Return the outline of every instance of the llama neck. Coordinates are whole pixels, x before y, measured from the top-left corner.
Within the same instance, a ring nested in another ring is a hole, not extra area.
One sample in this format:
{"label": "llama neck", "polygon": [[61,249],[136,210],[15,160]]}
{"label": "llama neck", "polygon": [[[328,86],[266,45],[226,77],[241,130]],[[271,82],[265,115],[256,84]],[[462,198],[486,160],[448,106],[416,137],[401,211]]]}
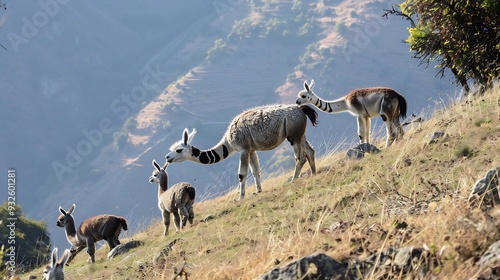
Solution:
{"label": "llama neck", "polygon": [[69,219],[65,226],[65,231],[68,242],[74,246],[77,246],[79,242],[78,239],[76,232],[76,230],[74,220],[72,217],[71,219]]}
{"label": "llama neck", "polygon": [[204,164],[211,164],[219,162],[225,159],[231,155],[234,151],[231,145],[230,146],[224,137],[217,145],[210,149],[206,150],[201,150],[195,147],[192,147],[192,154],[194,158],[194,161]]}
{"label": "llama neck", "polygon": [[159,196],[163,193],[168,190],[168,177],[166,176],[161,176],[160,181],[158,184],[159,188],[158,189],[158,196]]}
{"label": "llama neck", "polygon": [[344,97],[336,100],[331,101],[327,101],[322,99],[315,95],[314,96],[313,100],[311,100],[311,104],[312,104],[316,107],[322,111],[329,113],[335,113],[344,111],[348,110],[346,101]]}

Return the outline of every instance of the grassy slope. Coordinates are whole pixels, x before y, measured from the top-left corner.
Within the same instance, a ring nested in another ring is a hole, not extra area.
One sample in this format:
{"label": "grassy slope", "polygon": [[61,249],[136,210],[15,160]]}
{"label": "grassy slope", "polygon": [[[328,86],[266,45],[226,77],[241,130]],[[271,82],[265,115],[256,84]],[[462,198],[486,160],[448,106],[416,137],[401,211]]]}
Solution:
{"label": "grassy slope", "polygon": [[[158,220],[137,236],[122,238],[124,242],[134,239],[145,241],[145,245],[111,261],[105,259],[108,249],[107,244],[97,252],[97,262],[92,265],[86,263],[87,254],[81,253],[66,270],[67,279],[137,279],[171,279],[175,268],[186,264],[185,269],[190,275],[190,279],[252,279],[276,266],[315,252],[323,252],[339,260],[364,257],[386,246],[410,246],[421,247],[424,243],[433,248],[445,247],[440,270],[435,272],[441,278],[471,278],[477,271],[473,264],[489,245],[499,239],[498,219],[500,215],[499,209],[494,209],[485,214],[475,207],[469,207],[467,201],[473,183],[490,169],[500,164],[500,88],[480,98],[471,98],[435,112],[433,117],[420,124],[414,124],[406,129],[404,140],[383,151],[359,161],[345,161],[345,151],[339,151],[317,160],[320,172],[317,176],[309,177],[307,164],[302,178],[291,183],[286,182],[292,172],[264,181],[262,194],[252,195],[253,185],[249,188],[247,197],[242,202],[234,202],[235,193],[195,204],[196,222],[181,233],[172,232],[168,237],[162,237],[162,226]],[[152,264],[153,257],[175,239],[179,239],[166,259],[166,263]],[[436,144],[426,145],[433,131],[445,131],[449,136]],[[350,224],[345,230],[331,231],[331,226],[340,221]],[[398,230],[394,225],[405,223],[407,227]],[[205,222],[199,221],[210,215],[215,217]],[[29,274],[42,275],[42,268]],[[377,144],[382,146],[383,138]]]}

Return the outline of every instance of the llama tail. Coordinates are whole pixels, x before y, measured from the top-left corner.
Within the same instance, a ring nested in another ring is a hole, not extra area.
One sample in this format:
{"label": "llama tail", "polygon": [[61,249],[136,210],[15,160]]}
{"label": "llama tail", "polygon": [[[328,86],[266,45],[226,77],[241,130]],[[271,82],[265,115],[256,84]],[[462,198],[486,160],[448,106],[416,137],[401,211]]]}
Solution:
{"label": "llama tail", "polygon": [[126,219],[122,217],[118,217],[120,223],[122,228],[124,229],[122,230],[126,230],[124,231],[128,230],[128,227]]}
{"label": "llama tail", "polygon": [[407,104],[406,100],[402,95],[398,94],[397,96],[398,100],[399,112],[399,116],[401,119],[405,119],[407,114]]}
{"label": "llama tail", "polygon": [[191,186],[187,188],[187,191],[190,199],[193,200],[195,199],[196,192],[194,187]]}
{"label": "llama tail", "polygon": [[306,105],[302,105],[300,108],[306,115],[309,119],[310,120],[312,125],[315,126],[317,126],[318,122],[318,115],[316,111],[311,107]]}

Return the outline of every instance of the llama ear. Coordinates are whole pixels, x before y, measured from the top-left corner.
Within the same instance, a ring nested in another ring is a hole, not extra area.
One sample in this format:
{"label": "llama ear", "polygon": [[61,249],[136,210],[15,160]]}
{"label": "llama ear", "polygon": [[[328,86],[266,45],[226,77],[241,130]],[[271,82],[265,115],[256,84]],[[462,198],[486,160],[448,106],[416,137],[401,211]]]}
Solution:
{"label": "llama ear", "polygon": [[153,160],[152,163],[154,167],[157,167],[155,168],[159,171],[161,171],[160,168],[159,164],[155,161],[157,160]]}
{"label": "llama ear", "polygon": [[56,266],[57,260],[57,255],[58,249],[59,248],[55,247],[52,252],[51,257],[51,266],[54,268]]}
{"label": "llama ear", "polygon": [[188,135],[188,130],[186,127],[183,132],[183,144],[186,145],[188,144],[189,134]]}
{"label": "llama ear", "polygon": [[193,138],[197,131],[195,131],[197,130],[193,128],[192,132],[190,133],[189,133],[187,141],[187,144],[190,144]]}
{"label": "llama ear", "polygon": [[67,213],[60,205],[59,209],[60,213],[64,215],[68,214]]}
{"label": "llama ear", "polygon": [[307,81],[304,81],[304,89],[308,92],[310,92],[309,85],[308,87]]}
{"label": "llama ear", "polygon": [[309,85],[310,89],[311,90],[312,90],[315,84],[315,82],[312,78],[311,81]]}
{"label": "llama ear", "polygon": [[58,264],[62,266],[63,267],[64,267],[69,259],[70,255],[71,255],[71,251],[68,249],[67,249],[63,252],[63,256],[62,254],[60,261],[59,259]]}
{"label": "llama ear", "polygon": [[162,170],[166,170],[168,168],[169,164],[170,163],[166,162],[165,163],[162,168],[164,169]]}
{"label": "llama ear", "polygon": [[74,210],[76,206],[74,203],[67,212],[67,214],[70,214],[71,215]]}

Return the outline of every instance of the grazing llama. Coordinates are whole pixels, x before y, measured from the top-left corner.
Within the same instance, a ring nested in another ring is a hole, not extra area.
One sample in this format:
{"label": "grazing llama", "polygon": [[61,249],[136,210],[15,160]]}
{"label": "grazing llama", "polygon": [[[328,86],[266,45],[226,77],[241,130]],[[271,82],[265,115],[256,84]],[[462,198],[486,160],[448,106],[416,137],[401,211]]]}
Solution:
{"label": "grazing llama", "polygon": [[330,101],[326,101],[321,99],[313,92],[314,80],[308,85],[306,80],[304,83],[304,89],[298,93],[298,98],[296,102],[299,106],[308,103],[312,104],[321,110],[328,113],[335,113],[347,111],[357,117],[358,130],[358,134],[361,143],[369,143],[370,139],[370,134],[371,118],[375,117],[380,115],[386,124],[387,137],[386,144],[386,149],[394,140],[403,136],[404,132],[400,123],[399,118],[406,118],[407,104],[404,97],[391,88],[379,87],[356,89],[350,92],[345,96],[336,100]]}
{"label": "grazing llama", "polygon": [[63,269],[69,258],[71,253],[69,249],[66,249],[59,260],[57,256],[58,248],[54,248],[51,255],[51,262],[46,267],[43,272],[44,274],[43,279],[46,280],[64,280],[64,273]]}
{"label": "grazing llama", "polygon": [[127,231],[127,221],[122,217],[104,214],[95,216],[83,221],[76,232],[74,217],[71,215],[76,207],[74,203],[67,212],[62,207],[58,207],[61,214],[58,218],[57,227],[65,227],[66,236],[67,240],[74,248],[71,253],[68,263],[82,250],[86,248],[89,255],[89,262],[95,263],[95,242],[102,240],[106,240],[111,250],[115,247],[120,244],[118,237],[122,228]]}
{"label": "grazing llama", "polygon": [[213,164],[225,159],[235,152],[241,152],[238,173],[240,194],[238,201],[245,197],[245,186],[249,164],[255,180],[257,192],[262,192],[259,161],[256,151],[271,150],[277,147],[287,138],[294,150],[295,158],[295,170],[292,180],[298,177],[305,162],[309,162],[312,174],[316,174],[314,149],[306,139],[305,133],[308,117],[314,126],[317,124],[317,113],[313,108],[306,106],[300,108],[295,105],[270,105],[253,108],[245,111],[232,120],[220,142],[210,149],[206,150],[200,150],[190,144],[196,132],[195,128],[190,134],[186,128],[183,133],[183,139],[171,146],[170,151],[165,157],[168,163],[189,160],[204,164]]}
{"label": "grazing llama", "polygon": [[170,188],[168,188],[168,175],[166,171],[168,165],[167,161],[162,168],[154,159],[152,163],[156,169],[154,170],[149,178],[149,183],[158,183],[158,206],[162,213],[164,228],[164,236],[167,236],[170,223],[170,213],[174,214],[174,220],[176,231],[181,230],[185,226],[188,219],[191,225],[193,223],[194,214],[193,209],[193,205],[195,198],[195,188],[190,184],[186,182],[177,183]]}

